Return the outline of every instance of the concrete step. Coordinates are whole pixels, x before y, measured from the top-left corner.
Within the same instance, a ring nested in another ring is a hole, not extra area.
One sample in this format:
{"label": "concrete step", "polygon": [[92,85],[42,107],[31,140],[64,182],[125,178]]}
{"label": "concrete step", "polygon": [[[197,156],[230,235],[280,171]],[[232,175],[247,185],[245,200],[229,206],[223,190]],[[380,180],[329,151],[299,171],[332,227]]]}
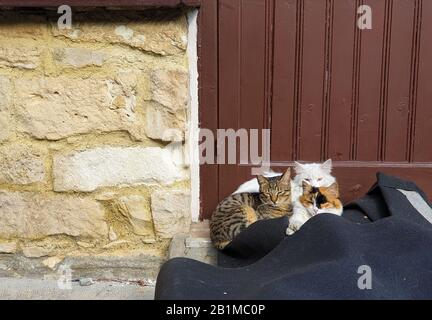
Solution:
{"label": "concrete step", "polygon": [[182,257],[189,258],[213,265],[217,265],[217,250],[213,247],[210,239],[209,226],[208,220],[191,224],[190,234],[181,234],[177,235],[172,239],[169,251],[169,258]]}
{"label": "concrete step", "polygon": [[[154,286],[144,286],[137,283],[125,282],[103,281],[95,281],[93,284],[83,286],[78,282],[65,282],[57,279],[41,279],[19,278],[0,278],[0,299],[7,300],[105,300],[152,300],[154,297]],[[88,284],[92,281],[87,281]]]}

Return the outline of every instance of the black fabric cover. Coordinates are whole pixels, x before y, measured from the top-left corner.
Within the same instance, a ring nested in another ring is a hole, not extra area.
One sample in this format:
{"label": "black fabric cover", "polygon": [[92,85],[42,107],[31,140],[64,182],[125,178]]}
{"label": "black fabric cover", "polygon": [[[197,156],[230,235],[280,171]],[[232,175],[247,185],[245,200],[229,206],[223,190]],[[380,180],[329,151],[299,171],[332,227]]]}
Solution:
{"label": "black fabric cover", "polygon": [[[284,236],[288,220],[283,218],[256,222],[239,235],[219,256],[219,268],[186,258],[175,258],[165,263],[161,269],[157,279],[155,299],[325,299],[432,299],[432,226],[410,203],[398,189],[417,191],[429,205],[431,205],[424,193],[413,183],[379,173],[377,177],[377,182],[364,197],[346,206],[342,217],[330,214],[321,214],[314,217],[304,224],[300,230],[291,236]],[[360,274],[356,272],[361,265],[369,265],[372,271],[372,289],[360,290],[357,284]]]}

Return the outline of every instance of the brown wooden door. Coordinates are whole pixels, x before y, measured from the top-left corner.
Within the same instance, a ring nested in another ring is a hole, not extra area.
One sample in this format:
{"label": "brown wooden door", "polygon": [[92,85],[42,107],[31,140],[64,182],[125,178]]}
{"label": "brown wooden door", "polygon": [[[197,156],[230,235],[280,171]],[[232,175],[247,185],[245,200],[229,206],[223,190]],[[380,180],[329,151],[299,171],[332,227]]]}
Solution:
{"label": "brown wooden door", "polygon": [[[429,34],[432,29],[432,0],[368,0],[367,4],[372,7],[372,30],[360,30],[357,26],[357,9],[364,1],[354,0],[203,0],[199,23],[200,45],[200,127],[215,130],[219,128],[271,128],[271,157],[273,168],[280,170],[292,164],[292,160],[321,161],[331,157],[334,161],[334,173],[340,183],[343,201],[347,202],[364,194],[375,180],[375,173],[380,171],[413,180],[432,197],[432,42]],[[252,177],[249,165],[210,165],[201,165],[201,194],[202,208],[201,217],[208,218],[218,202],[236,189],[239,184]]]}

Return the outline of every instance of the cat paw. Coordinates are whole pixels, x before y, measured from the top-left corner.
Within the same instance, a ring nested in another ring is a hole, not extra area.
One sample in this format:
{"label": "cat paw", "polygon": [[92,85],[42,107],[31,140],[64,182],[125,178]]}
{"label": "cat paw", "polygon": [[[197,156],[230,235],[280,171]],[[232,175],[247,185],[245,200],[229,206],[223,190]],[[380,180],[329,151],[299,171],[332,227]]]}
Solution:
{"label": "cat paw", "polygon": [[295,230],[294,230],[289,227],[286,229],[286,235],[291,235],[295,233]]}
{"label": "cat paw", "polygon": [[295,233],[295,232],[299,230],[302,224],[296,223],[290,223],[286,231],[287,236],[288,235],[291,235]]}

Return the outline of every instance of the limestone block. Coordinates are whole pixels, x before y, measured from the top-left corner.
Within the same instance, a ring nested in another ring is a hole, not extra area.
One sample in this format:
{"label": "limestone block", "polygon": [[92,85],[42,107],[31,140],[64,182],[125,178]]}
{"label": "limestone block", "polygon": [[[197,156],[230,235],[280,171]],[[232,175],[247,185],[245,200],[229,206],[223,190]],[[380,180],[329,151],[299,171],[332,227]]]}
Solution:
{"label": "limestone block", "polygon": [[158,147],[130,147],[126,148],[118,147],[104,147],[54,157],[54,191],[78,191],[91,192],[101,187],[116,186],[132,186],[159,183],[162,184],[170,184],[174,182],[187,179],[189,175],[187,170],[183,166],[176,163],[173,158],[173,151],[167,148],[163,149]]}
{"label": "limestone block", "polygon": [[182,233],[188,233],[190,228],[191,221],[190,202],[190,195],[188,191],[184,190],[159,190],[152,193],[151,198],[151,207],[155,230],[157,235],[162,238],[172,238],[174,235]]}
{"label": "limestone block", "polygon": [[11,192],[1,191],[0,196],[0,238],[9,239],[14,238],[35,239],[53,235],[67,235],[75,237],[98,238],[107,237],[108,229],[105,219],[103,207],[96,201],[78,197],[59,195],[46,195],[30,192]]}

